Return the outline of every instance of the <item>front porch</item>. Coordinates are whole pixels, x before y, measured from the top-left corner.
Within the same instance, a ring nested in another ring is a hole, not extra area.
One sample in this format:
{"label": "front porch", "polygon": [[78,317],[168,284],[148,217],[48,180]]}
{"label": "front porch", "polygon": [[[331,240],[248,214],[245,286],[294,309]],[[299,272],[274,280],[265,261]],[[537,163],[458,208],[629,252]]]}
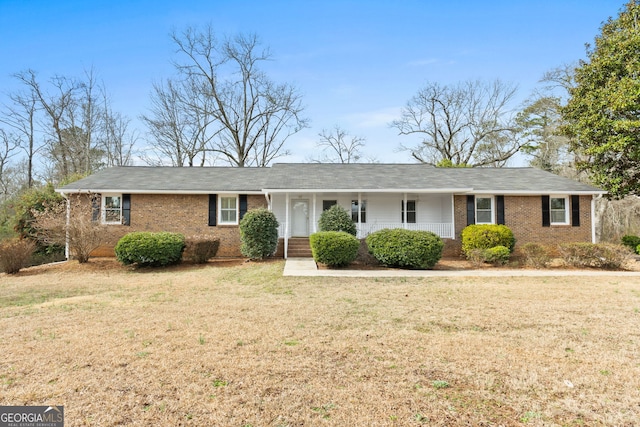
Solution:
{"label": "front porch", "polygon": [[432,232],[444,239],[455,239],[454,204],[454,196],[450,193],[370,193],[346,192],[342,193],[330,192],[314,193],[294,192],[272,194],[268,199],[270,208],[275,214],[280,224],[278,232],[283,241],[284,258],[289,257],[289,239],[300,237],[306,237],[318,231],[318,221],[323,211],[336,203],[350,212],[357,229],[357,238],[363,239],[373,232],[384,229],[402,228],[411,230]]}

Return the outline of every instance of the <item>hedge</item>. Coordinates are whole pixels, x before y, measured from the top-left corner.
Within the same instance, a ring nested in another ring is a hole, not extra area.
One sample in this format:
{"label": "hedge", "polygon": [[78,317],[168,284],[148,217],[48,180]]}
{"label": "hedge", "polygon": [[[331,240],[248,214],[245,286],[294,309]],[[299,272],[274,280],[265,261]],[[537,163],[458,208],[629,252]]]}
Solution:
{"label": "hedge", "polygon": [[122,237],[114,248],[118,261],[125,265],[135,264],[141,266],[162,266],[179,263],[185,246],[185,239],[183,235],[178,233],[162,232],[155,233],[147,232],[132,232]]}
{"label": "hedge", "polygon": [[468,256],[473,249],[489,249],[498,246],[503,246],[509,249],[510,252],[513,252],[516,240],[510,228],[504,225],[488,224],[474,224],[466,227],[461,231],[462,249],[463,253]]}
{"label": "hedge", "polygon": [[431,269],[441,259],[444,244],[441,238],[434,233],[427,231],[417,231],[402,229],[383,229],[369,235],[366,240],[370,253],[380,262],[385,265],[396,267],[423,269]]}
{"label": "hedge", "polygon": [[339,205],[335,204],[321,214],[318,223],[319,231],[323,232],[326,231],[342,231],[350,234],[356,237],[357,233],[356,226],[351,217],[350,213],[345,209]]}
{"label": "hedge", "polygon": [[316,262],[328,265],[334,267],[338,267],[347,265],[356,259],[360,245],[360,241],[354,236],[349,233],[341,231],[324,231],[311,234],[309,239],[313,257]]}

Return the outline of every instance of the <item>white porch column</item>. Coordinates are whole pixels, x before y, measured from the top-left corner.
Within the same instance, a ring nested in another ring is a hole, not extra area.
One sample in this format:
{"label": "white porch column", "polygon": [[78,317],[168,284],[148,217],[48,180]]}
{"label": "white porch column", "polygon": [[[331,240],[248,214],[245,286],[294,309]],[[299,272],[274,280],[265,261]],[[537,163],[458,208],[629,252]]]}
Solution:
{"label": "white porch column", "polygon": [[285,216],[284,239],[284,258],[286,259],[288,256],[288,239],[289,221],[290,221],[289,217],[289,213],[290,197],[289,193],[286,193],[285,202]]}
{"label": "white porch column", "polygon": [[358,206],[357,221],[358,225],[357,228],[357,232],[362,233],[361,221],[362,203],[361,193],[359,191],[358,194]]}
{"label": "white porch column", "polygon": [[403,205],[402,216],[403,228],[406,229],[407,227],[407,212],[408,208],[407,203],[407,193],[404,193],[403,196]]}
{"label": "white porch column", "polygon": [[452,220],[452,225],[451,229],[452,231],[452,235],[451,237],[454,241],[455,239],[456,234],[455,223],[455,196],[453,193],[451,196]]}
{"label": "white porch column", "polygon": [[316,210],[316,206],[317,202],[316,193],[313,193],[312,204],[312,227],[313,233],[317,232]]}

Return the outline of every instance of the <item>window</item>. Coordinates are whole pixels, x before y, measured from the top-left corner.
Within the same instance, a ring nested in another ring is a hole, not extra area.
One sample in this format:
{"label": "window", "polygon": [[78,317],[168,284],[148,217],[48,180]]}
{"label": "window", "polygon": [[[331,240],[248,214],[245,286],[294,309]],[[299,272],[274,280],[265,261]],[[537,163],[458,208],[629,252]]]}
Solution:
{"label": "window", "polygon": [[331,207],[337,204],[337,200],[323,200],[323,211],[329,210]]}
{"label": "window", "polygon": [[405,213],[404,201],[402,201],[402,211],[403,223],[405,218],[406,218],[406,223],[416,223],[416,204],[415,200],[407,200],[407,208]]}
{"label": "window", "polygon": [[[352,200],[351,205],[351,213],[353,222],[357,223],[358,221],[358,200]],[[366,223],[366,200],[361,200],[362,206],[361,204],[360,211],[360,222],[362,223]]]}
{"label": "window", "polygon": [[220,224],[238,224],[238,200],[237,196],[219,196],[219,214]]}
{"label": "window", "polygon": [[550,220],[551,224],[568,224],[568,201],[566,197],[550,197]]}
{"label": "window", "polygon": [[476,224],[493,224],[494,220],[493,213],[493,197],[476,197]]}
{"label": "window", "polygon": [[102,222],[105,224],[122,224],[122,195],[103,195],[102,200]]}

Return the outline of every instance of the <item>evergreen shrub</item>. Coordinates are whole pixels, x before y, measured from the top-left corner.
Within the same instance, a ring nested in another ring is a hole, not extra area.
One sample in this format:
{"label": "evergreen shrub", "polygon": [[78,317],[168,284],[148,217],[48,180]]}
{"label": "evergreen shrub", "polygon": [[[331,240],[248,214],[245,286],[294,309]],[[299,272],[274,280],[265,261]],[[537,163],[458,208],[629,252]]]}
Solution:
{"label": "evergreen shrub", "polygon": [[245,256],[251,259],[261,259],[273,255],[277,249],[278,239],[278,227],[279,225],[274,213],[264,208],[253,209],[248,211],[241,220],[239,225],[241,238],[241,253]]}
{"label": "evergreen shrub", "polygon": [[370,253],[382,264],[395,267],[423,269],[431,269],[441,259],[444,244],[441,238],[434,233],[427,231],[417,231],[402,229],[382,229],[367,236],[366,241]]}
{"label": "evergreen shrub", "polygon": [[342,231],[322,231],[310,235],[310,244],[314,260],[319,263],[326,264],[333,267],[338,267],[347,265],[356,259],[360,245],[360,241],[356,237],[349,233]]}
{"label": "evergreen shrub", "polygon": [[342,231],[350,234],[356,237],[357,233],[356,226],[351,217],[351,214],[341,206],[336,204],[329,209],[322,212],[318,222],[319,231]]}
{"label": "evergreen shrub", "polygon": [[462,249],[463,253],[468,256],[473,249],[487,249],[499,246],[503,246],[509,249],[510,252],[513,252],[516,240],[510,228],[504,225],[488,224],[474,224],[466,227],[461,231]]}
{"label": "evergreen shrub", "polygon": [[163,266],[180,263],[185,245],[185,239],[183,235],[178,233],[162,232],[155,233],[149,232],[132,232],[122,237],[114,248],[117,260],[125,265],[135,264],[139,266]]}

